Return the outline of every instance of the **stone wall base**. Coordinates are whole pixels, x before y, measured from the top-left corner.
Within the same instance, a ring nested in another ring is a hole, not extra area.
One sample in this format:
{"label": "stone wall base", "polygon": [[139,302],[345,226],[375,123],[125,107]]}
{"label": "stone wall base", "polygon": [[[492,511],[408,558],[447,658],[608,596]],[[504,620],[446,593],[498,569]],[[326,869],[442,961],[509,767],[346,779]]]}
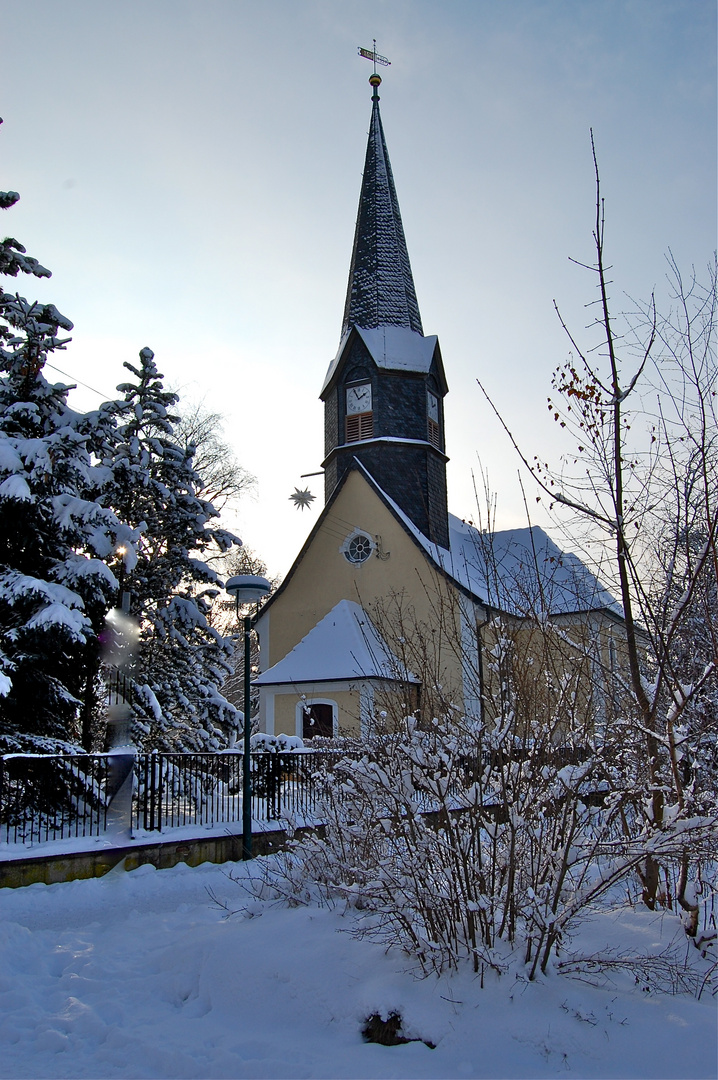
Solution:
{"label": "stone wall base", "polygon": [[[183,862],[192,867],[208,862],[221,864],[230,861],[240,861],[242,856],[242,833],[235,835],[225,835],[177,840],[162,840],[102,848],[95,851],[55,854],[50,853],[26,858],[3,861],[0,852],[0,887],[20,887],[36,883],[51,884],[73,880],[101,877],[116,867],[129,871],[147,863],[159,869],[169,868]],[[283,830],[253,833],[252,848],[254,856],[267,855],[283,849],[287,842],[287,833]],[[295,830],[297,837],[315,830],[304,828]]]}

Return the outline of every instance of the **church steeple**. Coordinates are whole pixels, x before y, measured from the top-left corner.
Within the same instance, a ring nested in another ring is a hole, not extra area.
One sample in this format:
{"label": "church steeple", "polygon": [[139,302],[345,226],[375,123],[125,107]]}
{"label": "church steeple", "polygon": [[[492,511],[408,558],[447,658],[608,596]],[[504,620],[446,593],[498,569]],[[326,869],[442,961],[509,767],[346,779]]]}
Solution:
{"label": "church steeple", "polygon": [[369,79],[373,87],[371,120],[348,283],[342,330],[342,335],[354,324],[369,329],[385,325],[403,327],[423,335],[421,320],[394,182],[380,115],[378,88],[382,78],[375,74]]}
{"label": "church steeple", "polygon": [[424,336],[394,182],[379,111],[379,77],[375,72],[369,80],[373,88],[371,122],[351,262],[340,349],[329,367],[321,393],[325,406],[325,493],[328,500],[359,461],[383,491],[427,538],[445,548],[449,545],[443,400],[447,386],[437,337]]}

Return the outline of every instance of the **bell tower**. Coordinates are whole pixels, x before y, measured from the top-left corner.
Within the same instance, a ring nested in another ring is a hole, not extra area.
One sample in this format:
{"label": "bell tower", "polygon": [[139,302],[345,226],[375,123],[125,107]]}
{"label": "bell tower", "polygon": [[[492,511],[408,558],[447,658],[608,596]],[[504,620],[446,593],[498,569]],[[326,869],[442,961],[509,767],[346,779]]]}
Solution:
{"label": "bell tower", "polygon": [[443,398],[448,391],[437,337],[424,335],[390,162],[379,110],[380,76],[374,72],[368,81],[373,88],[371,121],[351,260],[340,346],[328,370],[320,396],[325,405],[325,495],[328,500],[349,470],[359,461],[425,537],[443,547],[449,547]]}

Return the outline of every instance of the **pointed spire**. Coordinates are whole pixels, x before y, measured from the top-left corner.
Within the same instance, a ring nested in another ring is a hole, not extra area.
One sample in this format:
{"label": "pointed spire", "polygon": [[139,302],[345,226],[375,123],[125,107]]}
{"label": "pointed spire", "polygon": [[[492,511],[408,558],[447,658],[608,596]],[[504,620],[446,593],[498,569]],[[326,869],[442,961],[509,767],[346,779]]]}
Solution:
{"label": "pointed spire", "polygon": [[422,326],[394,182],[380,116],[378,88],[382,79],[375,73],[368,79],[373,88],[371,120],[343,321],[342,335],[354,324],[370,329],[386,325],[403,327],[423,335]]}

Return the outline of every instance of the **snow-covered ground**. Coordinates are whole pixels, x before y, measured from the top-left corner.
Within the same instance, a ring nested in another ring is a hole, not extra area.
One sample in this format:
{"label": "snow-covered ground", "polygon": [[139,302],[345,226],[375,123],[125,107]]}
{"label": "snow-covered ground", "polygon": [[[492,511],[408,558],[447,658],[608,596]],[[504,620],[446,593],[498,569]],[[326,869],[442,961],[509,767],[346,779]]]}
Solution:
{"label": "snow-covered ground", "polygon": [[[463,1077],[703,1078],[716,1076],[716,1003],[707,990],[701,998],[665,994],[631,974],[615,974],[612,984],[597,988],[556,973],[532,984],[513,974],[487,979],[484,990],[468,971],[452,978],[416,980],[406,958],[341,932],[352,919],[329,909],[276,907],[259,901],[231,919],[210,899],[210,891],[236,909],[242,902],[242,890],[226,875],[256,873],[264,859],[251,864],[155,870],[147,865],[129,874],[118,868],[102,879],[0,891],[0,1077],[200,1077]],[[595,917],[571,946],[587,953],[611,948],[656,954],[671,943],[697,971],[706,966],[683,939],[676,918],[628,909]],[[369,1013],[400,1011],[406,1032],[437,1044],[433,1050],[420,1041],[392,1047],[364,1043],[359,1030]]]}

